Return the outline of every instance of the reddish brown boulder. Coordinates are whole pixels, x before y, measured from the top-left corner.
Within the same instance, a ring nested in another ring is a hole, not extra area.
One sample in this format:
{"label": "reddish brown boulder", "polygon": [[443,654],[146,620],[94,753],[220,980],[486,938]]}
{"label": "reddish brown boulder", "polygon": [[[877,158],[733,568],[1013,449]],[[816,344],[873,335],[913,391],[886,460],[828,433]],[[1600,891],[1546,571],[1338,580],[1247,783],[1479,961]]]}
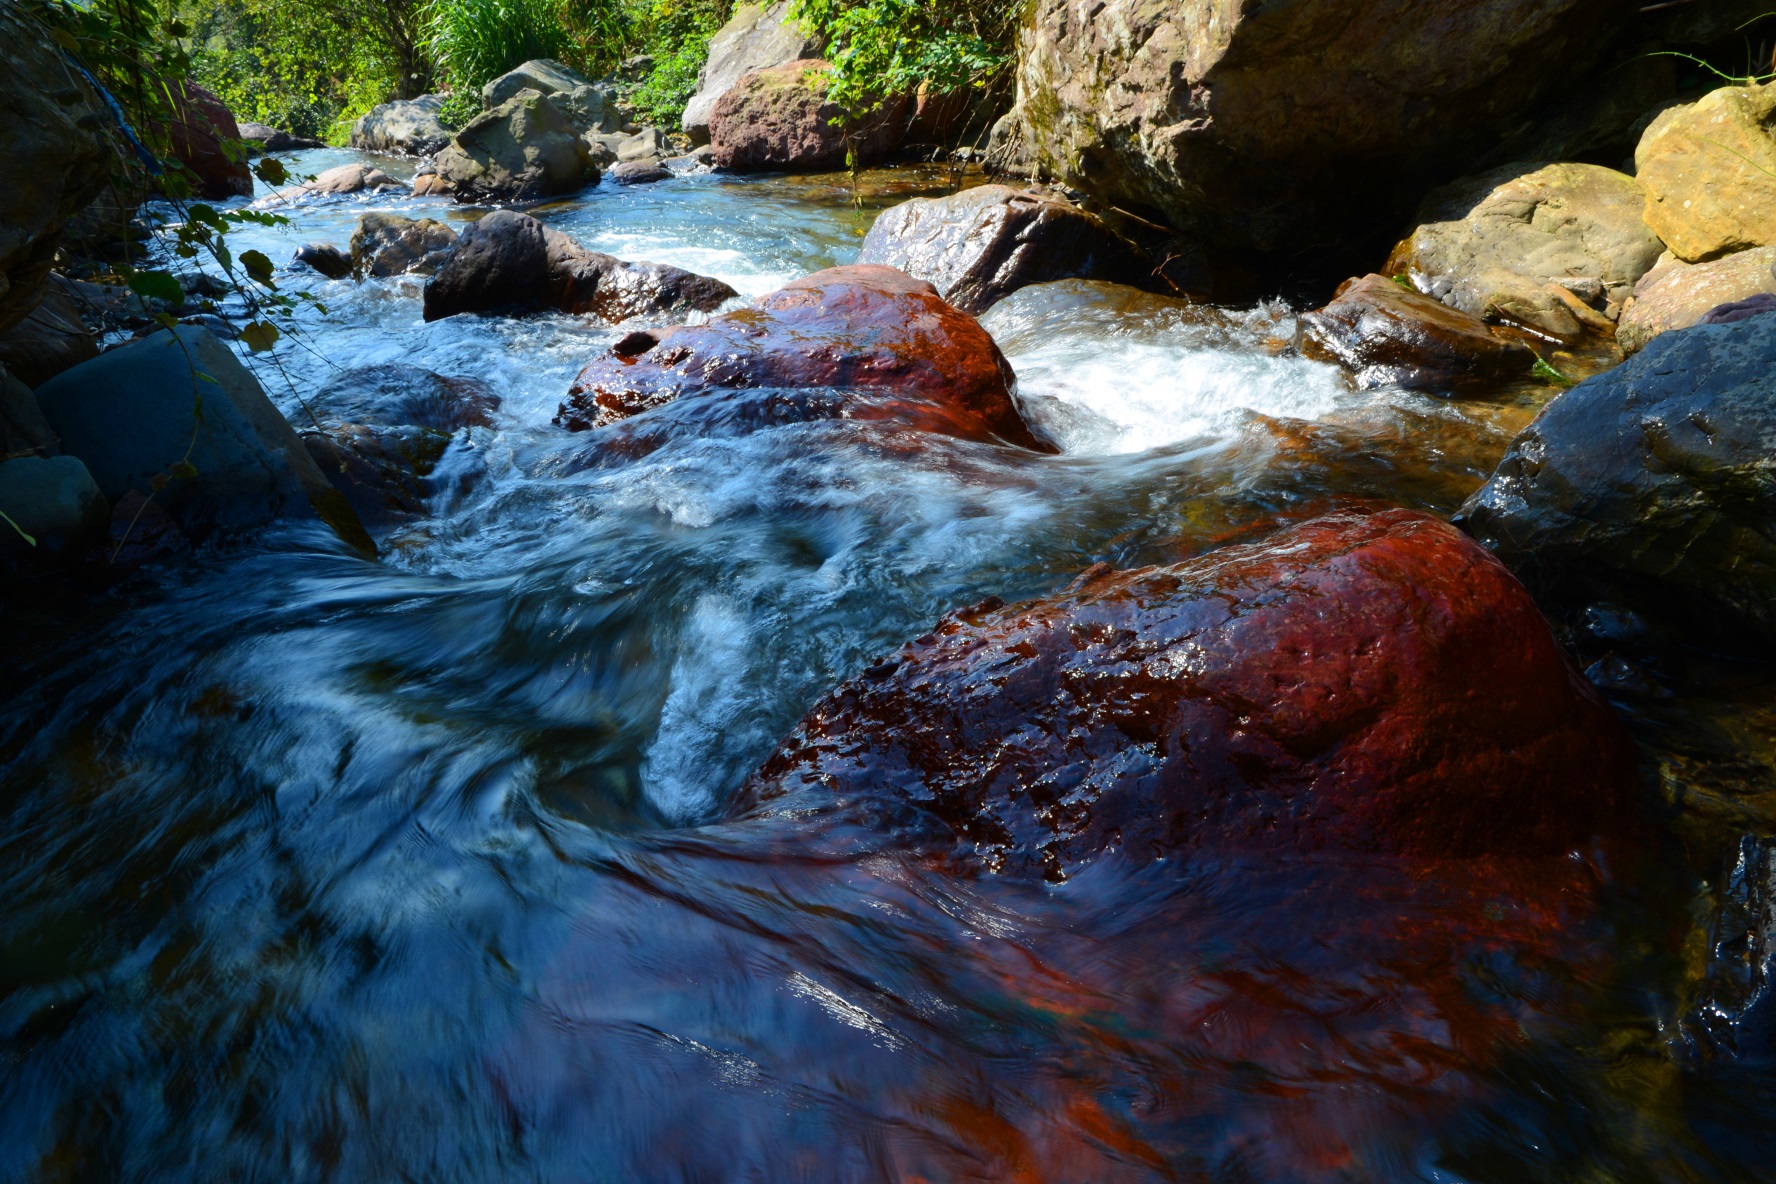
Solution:
{"label": "reddish brown boulder", "polygon": [[1004,609],[995,600],[954,615],[820,703],[748,783],[752,796],[820,786],[894,820],[932,828],[993,868],[1061,876],[1104,850],[1121,849],[1140,862],[1189,848],[1376,852],[1428,858],[1557,854],[1583,842],[1611,819],[1634,766],[1624,731],[1570,665],[1526,591],[1496,558],[1447,524],[1412,510],[1336,514],[1177,565],[1101,575],[1054,597]]}
{"label": "reddish brown boulder", "polygon": [[855,265],[817,272],[706,324],[630,334],[579,374],[554,422],[573,431],[605,426],[684,396],[725,389],[867,390],[878,398],[823,400],[823,417],[895,419],[917,428],[980,441],[996,440],[1041,451],[1054,450],[1031,433],[1011,397],[1014,374],[993,340],[973,317],[943,302],[932,285],[885,266]]}
{"label": "reddish brown boulder", "polygon": [[224,149],[224,142],[240,140],[240,131],[233,114],[218,96],[196,84],[181,83],[175,95],[174,116],[168,128],[174,158],[190,172],[194,194],[212,200],[221,200],[234,196],[250,196],[253,191],[253,177],[242,153],[237,159]]}
{"label": "reddish brown boulder", "polygon": [[1536,354],[1525,344],[1495,336],[1482,320],[1377,274],[1347,281],[1324,309],[1304,315],[1302,349],[1307,356],[1344,365],[1363,389],[1393,386],[1423,390],[1446,390],[1508,380],[1526,374],[1535,364]]}
{"label": "reddish brown boulder", "polygon": [[904,96],[889,100],[862,120],[846,126],[844,109],[826,99],[825,61],[804,59],[747,74],[720,98],[709,121],[715,167],[733,171],[814,170],[844,167],[849,146],[861,165],[879,160],[901,143],[909,100]]}

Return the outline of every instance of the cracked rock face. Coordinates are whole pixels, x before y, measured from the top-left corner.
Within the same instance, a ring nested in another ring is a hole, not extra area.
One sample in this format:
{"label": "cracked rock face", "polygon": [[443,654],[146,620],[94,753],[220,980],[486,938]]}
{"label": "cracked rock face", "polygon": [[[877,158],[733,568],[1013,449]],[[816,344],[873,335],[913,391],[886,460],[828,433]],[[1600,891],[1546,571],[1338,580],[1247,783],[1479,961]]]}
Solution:
{"label": "cracked rock face", "polygon": [[1038,0],[1020,46],[1018,107],[1031,152],[1040,170],[1114,202],[1157,208],[1177,227],[1266,252],[1301,247],[1357,226],[1379,226],[1406,212],[1395,204],[1419,182],[1458,173],[1484,143],[1513,129],[1520,117],[1586,65],[1612,0],[1344,0],[1260,5],[1238,0]]}

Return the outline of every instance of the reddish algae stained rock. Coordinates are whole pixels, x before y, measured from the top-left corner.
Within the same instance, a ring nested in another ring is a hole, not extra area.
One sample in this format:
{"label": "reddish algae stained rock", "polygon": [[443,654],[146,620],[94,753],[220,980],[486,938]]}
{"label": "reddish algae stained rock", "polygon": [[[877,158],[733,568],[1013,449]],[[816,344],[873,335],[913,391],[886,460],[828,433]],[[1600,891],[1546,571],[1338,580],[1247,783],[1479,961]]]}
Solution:
{"label": "reddish algae stained rock", "polygon": [[250,196],[253,192],[253,176],[245,161],[232,159],[224,150],[222,142],[240,140],[240,131],[233,113],[219,97],[201,86],[185,81],[173,98],[175,115],[169,129],[174,157],[193,173],[193,186],[198,196],[212,200],[221,200],[234,196]]}
{"label": "reddish algae stained rock", "polygon": [[1141,862],[1186,849],[1371,852],[1422,858],[1553,855],[1576,847],[1611,823],[1634,769],[1626,732],[1571,666],[1526,591],[1492,555],[1443,522],[1412,510],[1333,514],[1174,566],[1088,575],[1063,594],[1007,608],[992,600],[954,615],[821,702],[747,784],[753,798],[813,785],[887,812],[891,824],[937,825],[992,869],[1060,877],[1104,850],[1122,849]]}
{"label": "reddish algae stained rock", "polygon": [[1031,433],[1011,397],[1015,376],[996,344],[974,318],[942,301],[933,285],[886,266],[854,265],[817,272],[711,322],[631,333],[580,372],[554,422],[573,431],[606,426],[682,397],[727,389],[864,389],[879,397],[851,402],[826,400],[823,415],[903,421],[912,427],[979,441],[999,441],[1050,453],[1054,448]]}

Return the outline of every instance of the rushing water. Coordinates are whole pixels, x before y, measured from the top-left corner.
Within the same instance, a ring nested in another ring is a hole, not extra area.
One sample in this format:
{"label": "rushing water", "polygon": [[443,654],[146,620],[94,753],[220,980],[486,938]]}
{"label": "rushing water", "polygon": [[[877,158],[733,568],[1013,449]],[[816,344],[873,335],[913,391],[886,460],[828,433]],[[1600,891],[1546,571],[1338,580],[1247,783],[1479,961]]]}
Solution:
{"label": "rushing water", "polygon": [[[1334,370],[1293,356],[1288,309],[1211,310],[1077,282],[1023,290],[982,318],[1018,369],[1023,407],[1064,449],[1056,458],[849,422],[802,423],[718,438],[666,407],[667,446],[624,465],[587,463],[587,440],[548,425],[573,373],[620,331],[562,316],[421,321],[415,281],[334,282],[288,273],[324,302],[261,377],[291,419],[342,370],[397,361],[482,380],[504,398],[494,426],[460,433],[428,519],[387,533],[372,564],[316,530],[295,527],[131,578],[88,603],[31,603],[13,614],[0,710],[0,1180],[1021,1180],[1438,1181],[1760,1179],[1776,1088],[1765,1062],[1701,1057],[1683,1034],[1708,922],[1676,839],[1632,868],[1591,855],[1564,866],[1176,859],[1133,871],[1108,860],[1058,888],[956,874],[811,803],[745,819],[726,809],[735,788],[818,696],[961,603],[1052,592],[1091,564],[1170,561],[1344,504],[1380,501],[1451,512],[1550,393],[1535,385],[1468,402],[1350,390]],[[749,296],[851,257],[874,209],[953,181],[931,169],[869,175],[858,207],[844,177],[740,180],[703,174],[625,190],[607,184],[536,213],[590,247],[717,274]],[[1736,672],[1709,701],[1631,700],[1673,833],[1704,863],[1741,829],[1770,830],[1748,788],[1770,784],[1769,721],[1758,680]],[[236,236],[282,260],[302,241],[344,242],[365,207],[465,220],[471,212],[400,196],[302,204],[289,225]],[[316,151],[298,159],[311,173],[357,155]]]}

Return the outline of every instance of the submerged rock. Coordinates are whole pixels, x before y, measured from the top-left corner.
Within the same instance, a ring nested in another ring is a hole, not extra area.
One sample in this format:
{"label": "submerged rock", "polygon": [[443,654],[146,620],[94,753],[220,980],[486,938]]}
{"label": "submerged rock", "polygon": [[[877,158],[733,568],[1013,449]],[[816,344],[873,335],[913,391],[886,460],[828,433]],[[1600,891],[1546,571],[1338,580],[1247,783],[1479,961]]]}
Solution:
{"label": "submerged rock", "polygon": [[350,138],[351,147],[366,151],[415,156],[428,156],[440,151],[450,142],[453,132],[440,119],[446,96],[427,95],[413,100],[397,100],[374,107],[355,122]]}
{"label": "submerged rock", "polygon": [[1302,317],[1302,352],[1320,360],[1335,362],[1349,369],[1360,388],[1398,387],[1441,391],[1504,381],[1528,373],[1537,357],[1526,345],[1496,337],[1480,319],[1376,274],[1345,282],[1330,305]]}
{"label": "submerged rock", "polygon": [[713,160],[717,168],[739,172],[770,171],[813,171],[843,167],[852,152],[860,165],[878,161],[899,144],[904,128],[907,97],[892,98],[860,122],[846,125],[844,109],[826,99],[826,61],[807,58],[745,75],[717,102],[709,120]]}
{"label": "submerged rock", "polygon": [[1048,193],[987,184],[944,198],[915,198],[884,211],[871,226],[857,262],[890,266],[932,283],[945,300],[967,312],[980,313],[1014,290],[1030,284],[1074,278],[1130,283],[1152,280],[1152,266],[1116,237],[1100,219]]}
{"label": "submerged rock", "polygon": [[1037,170],[1127,208],[1157,208],[1176,229],[1230,246],[1280,252],[1391,223],[1430,179],[1459,171],[1489,140],[1514,130],[1549,96],[1566,90],[1593,59],[1617,0],[1480,0],[1406,5],[1394,0],[1323,0],[1317,3],[1182,5],[1126,0],[1084,8],[1070,0],[1037,0],[1020,37],[1017,122]]}
{"label": "submerged rock", "polygon": [[607,174],[612,181],[621,185],[646,184],[669,179],[673,174],[656,159],[650,159],[620,162],[613,166]]}
{"label": "submerged rock", "polygon": [[598,170],[579,134],[549,97],[527,88],[469,122],[433,160],[436,179],[460,202],[525,200],[572,192],[598,179]]}
{"label": "submerged rock", "polygon": [[281,517],[318,518],[329,523],[347,542],[370,554],[374,550],[356,517],[312,463],[293,430],[231,350],[206,330],[185,327],[156,333],[106,353],[57,377],[37,392],[42,410],[67,452],[83,461],[102,492],[115,502],[131,490],[154,497],[190,536],[247,528]]}
{"label": "submerged rock", "polygon": [[1419,209],[1417,229],[1394,249],[1386,268],[1388,275],[1408,275],[1419,289],[1460,310],[1485,319],[1513,322],[1566,341],[1576,340],[1587,329],[1613,333],[1612,312],[1618,315],[1637,282],[1657,261],[1664,247],[1641,218],[1646,199],[1637,180],[1610,169],[1584,164],[1524,165],[1519,162],[1459,181],[1434,192]]}
{"label": "submerged rock", "polygon": [[1715,260],[1691,265],[1667,256],[1638,283],[1617,328],[1617,342],[1626,354],[1633,354],[1661,334],[1699,324],[1712,309],[1761,296],[1776,295],[1776,245],[1743,251]]}
{"label": "submerged rock", "polygon": [[0,42],[6,46],[6,70],[0,73],[0,109],[8,113],[0,128],[0,157],[5,163],[5,182],[0,185],[0,332],[22,320],[38,303],[69,221],[91,204],[106,186],[113,157],[105,138],[102,102],[67,66],[61,50],[50,37],[46,26],[21,5],[0,5]]}
{"label": "submerged rock", "polygon": [[624,261],[612,256],[586,250],[566,236],[546,228],[534,218],[509,211],[494,211],[467,229],[424,290],[424,318],[429,321],[464,312],[557,310],[598,316],[613,323],[642,315],[712,310],[738,294],[725,283],[663,264]]}
{"label": "submerged rock", "polygon": [[311,198],[349,195],[367,191],[372,192],[394,189],[407,189],[408,185],[397,180],[381,170],[362,162],[338,166],[324,171],[311,180],[281,189],[275,193],[254,203],[257,207],[273,207]]}
{"label": "submerged rock", "polygon": [[457,233],[434,219],[412,219],[391,213],[373,212],[361,217],[350,241],[350,267],[357,275],[378,278],[404,274],[432,275],[442,266],[458,241]]}
{"label": "submerged rock", "polygon": [[1650,614],[1687,623],[1703,635],[1727,639],[1739,652],[1776,643],[1776,467],[1776,319],[1758,317],[1730,324],[1698,326],[1661,336],[1630,360],[1561,394],[1517,437],[1490,480],[1463,507],[1457,522],[1501,556],[1549,604],[1577,607],[1596,599],[1621,601]]}
{"label": "submerged rock", "polygon": [[1753,247],[1776,245],[1776,140],[1769,127],[1776,114],[1776,84],[1761,86],[1719,88],[1692,104],[1667,109],[1649,125],[1635,151],[1636,174],[1646,193],[1645,220],[1681,261],[1697,262]]}
{"label": "submerged rock", "polygon": [[1094,569],[1063,594],[1007,608],[992,600],[953,615],[820,702],[747,783],[756,799],[802,788],[834,794],[897,827],[927,833],[993,870],[1061,878],[1108,850],[1141,862],[1188,850],[1351,851],[1422,857],[1560,855],[1610,825],[1635,772],[1626,733],[1567,660],[1532,600],[1500,562],[1449,526],[1420,512],[1394,510],[1370,515],[1339,513],[1172,566],[1122,572]]}
{"label": "submerged rock", "polygon": [[470,428],[493,428],[492,414],[502,403],[498,395],[474,379],[441,375],[413,366],[398,363],[363,367],[340,374],[307,402],[322,428],[301,433],[304,446],[323,474],[344,495],[371,531],[383,531],[427,513],[429,500],[441,491],[435,475],[458,433]]}
{"label": "submerged rock", "polygon": [[821,416],[903,420],[914,427],[973,440],[998,441],[1036,450],[1053,451],[1030,432],[1012,397],[1014,375],[995,343],[974,318],[942,301],[933,286],[885,266],[855,265],[815,273],[711,322],[630,334],[580,372],[554,421],[574,432],[605,426],[686,396],[755,388],[871,392],[877,398],[851,403],[841,396],[821,402]]}
{"label": "submerged rock", "polygon": [[696,91],[687,103],[680,123],[683,131],[699,146],[710,141],[710,121],[717,103],[740,79],[751,72],[817,56],[819,43],[805,33],[799,21],[788,17],[789,0],[779,0],[771,4],[754,3],[737,6],[730,20],[710,40],[707,56],[698,76]]}

